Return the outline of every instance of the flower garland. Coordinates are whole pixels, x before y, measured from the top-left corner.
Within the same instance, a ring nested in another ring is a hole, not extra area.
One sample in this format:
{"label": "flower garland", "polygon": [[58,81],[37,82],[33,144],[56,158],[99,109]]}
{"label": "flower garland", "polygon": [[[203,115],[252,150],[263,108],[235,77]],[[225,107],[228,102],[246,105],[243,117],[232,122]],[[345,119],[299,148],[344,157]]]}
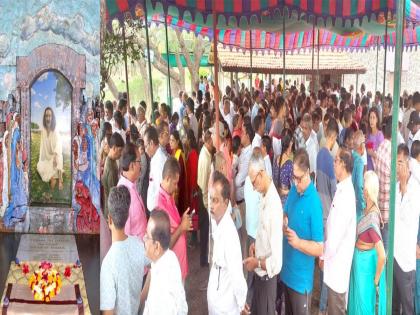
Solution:
{"label": "flower garland", "polygon": [[59,294],[62,286],[62,282],[60,274],[57,270],[52,268],[52,264],[48,262],[41,262],[39,268],[41,269],[35,271],[30,278],[28,283],[31,290],[34,296],[34,300],[48,302],[55,296]]}
{"label": "flower garland", "polygon": [[[33,294],[35,300],[37,301],[50,302],[52,298],[59,294],[61,290],[62,284],[62,278],[59,271],[53,267],[53,263],[46,261],[42,261],[37,269],[33,273],[29,278],[28,283],[29,287]],[[70,278],[72,273],[72,268],[80,268],[81,266],[80,260],[77,260],[76,263],[71,266],[66,266],[63,273],[65,278]],[[22,263],[16,258],[15,262],[17,266],[21,267],[22,271],[25,276],[30,273],[30,267],[28,263]]]}

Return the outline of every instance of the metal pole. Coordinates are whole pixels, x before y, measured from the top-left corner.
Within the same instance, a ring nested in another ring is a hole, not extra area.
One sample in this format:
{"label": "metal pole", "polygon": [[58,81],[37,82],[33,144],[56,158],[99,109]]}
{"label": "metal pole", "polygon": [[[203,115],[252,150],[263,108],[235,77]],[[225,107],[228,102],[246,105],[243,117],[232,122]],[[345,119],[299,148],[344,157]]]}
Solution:
{"label": "metal pole", "polygon": [[251,30],[249,31],[250,37],[250,92],[252,96],[252,81],[253,67],[252,50],[252,32]]}
{"label": "metal pole", "polygon": [[403,49],[403,32],[405,1],[398,1],[397,11],[396,36],[396,41],[394,65],[394,87],[393,96],[392,119],[392,130],[391,153],[391,171],[390,194],[389,232],[389,243],[387,265],[386,275],[387,277],[387,314],[391,314],[392,310],[393,276],[394,250],[394,236],[395,214],[396,175],[397,145],[397,140],[398,120],[400,96],[402,59]]}
{"label": "metal pole", "polygon": [[167,16],[165,13],[165,37],[166,45],[167,63],[167,68],[168,86],[168,96],[169,100],[168,101],[168,105],[170,106],[171,112],[172,114],[172,104],[171,85],[170,64],[169,53],[168,32],[167,20]]}
{"label": "metal pole", "polygon": [[129,88],[128,75],[127,56],[126,46],[125,27],[125,23],[123,20],[122,25],[123,44],[124,54],[124,60],[125,72],[126,84],[127,100],[127,104],[131,105],[130,104],[129,99],[130,101],[129,92]]}
{"label": "metal pole", "polygon": [[320,87],[320,81],[321,83],[320,76],[319,68],[320,48],[320,31],[318,27],[317,34],[317,89],[321,88]]}
{"label": "metal pole", "polygon": [[[383,89],[382,98],[384,99],[385,98],[385,94],[386,72],[386,67],[387,53],[388,35],[388,13],[386,13],[385,24],[385,37],[384,50],[385,48],[384,60],[383,85]],[[382,99],[382,103],[383,101]]]}
{"label": "metal pole", "polygon": [[151,99],[152,111],[152,116],[154,120],[154,112],[153,108],[154,98],[153,96],[152,73],[151,65],[150,50],[149,34],[148,27],[148,21],[147,4],[147,0],[144,0],[143,3],[144,3],[145,21],[146,40],[147,48],[148,69],[149,73],[149,82]]}
{"label": "metal pole", "polygon": [[218,73],[218,67],[217,44],[217,19],[215,1],[217,0],[213,0],[212,4],[213,12],[213,28],[214,32],[213,36],[214,52],[213,50],[214,56],[214,67],[215,73],[214,80],[215,78],[214,98],[216,117],[215,128],[216,126],[216,147],[217,151],[219,151],[220,145],[220,136],[218,130],[219,132],[220,116],[219,100]]}
{"label": "metal pole", "polygon": [[285,36],[285,20],[286,16],[283,8],[283,88],[283,95],[285,98],[286,92],[286,58],[285,43],[286,39]]}
{"label": "metal pole", "polygon": [[377,40],[377,47],[376,51],[377,49],[376,60],[376,67],[375,84],[375,94],[377,90],[378,71],[378,66],[379,50],[379,38],[380,38],[378,35]]}
{"label": "metal pole", "polygon": [[313,23],[312,36],[312,65],[311,70],[312,68],[311,83],[312,87],[311,89],[313,93],[315,89],[314,74],[314,56],[315,38],[315,19]]}

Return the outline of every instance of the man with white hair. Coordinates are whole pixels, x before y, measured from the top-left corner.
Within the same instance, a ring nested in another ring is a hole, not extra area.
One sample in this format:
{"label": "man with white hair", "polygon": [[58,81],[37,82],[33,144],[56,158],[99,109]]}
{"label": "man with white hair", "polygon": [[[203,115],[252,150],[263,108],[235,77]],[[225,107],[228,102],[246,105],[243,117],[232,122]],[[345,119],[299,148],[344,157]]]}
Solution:
{"label": "man with white hair", "polygon": [[282,232],[281,228],[282,224],[283,211],[280,198],[271,177],[265,170],[265,166],[264,159],[260,151],[254,151],[250,157],[248,175],[255,190],[262,194],[262,199],[260,204],[259,219],[255,243],[252,243],[249,248],[249,257],[243,261],[248,271],[255,271],[254,288],[251,311],[252,314],[262,314],[275,315],[277,288],[277,278],[282,266]]}

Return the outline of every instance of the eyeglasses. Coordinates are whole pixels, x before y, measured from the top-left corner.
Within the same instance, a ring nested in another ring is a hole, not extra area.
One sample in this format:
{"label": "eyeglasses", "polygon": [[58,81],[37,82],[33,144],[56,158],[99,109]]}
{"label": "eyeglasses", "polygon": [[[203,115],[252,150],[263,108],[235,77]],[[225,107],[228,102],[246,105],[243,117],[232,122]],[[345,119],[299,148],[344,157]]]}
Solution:
{"label": "eyeglasses", "polygon": [[258,177],[261,173],[261,171],[259,171],[255,177],[254,180],[251,180],[253,186],[255,186],[255,183]]}
{"label": "eyeglasses", "polygon": [[149,240],[154,241],[152,237],[149,237],[146,233],[143,237],[143,241],[145,244],[147,240]]}
{"label": "eyeglasses", "polygon": [[297,175],[293,174],[293,181],[298,184],[300,184],[304,178],[308,173],[308,171],[306,171],[303,175],[299,176],[295,176]]}

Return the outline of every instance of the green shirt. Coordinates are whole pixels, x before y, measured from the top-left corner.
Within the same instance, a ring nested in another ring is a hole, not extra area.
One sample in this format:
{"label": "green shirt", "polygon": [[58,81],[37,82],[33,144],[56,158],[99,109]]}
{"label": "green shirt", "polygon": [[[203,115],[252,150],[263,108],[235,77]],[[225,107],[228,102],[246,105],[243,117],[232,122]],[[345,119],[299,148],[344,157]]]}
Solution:
{"label": "green shirt", "polygon": [[107,157],[105,163],[104,168],[104,172],[102,176],[101,182],[103,186],[105,199],[104,202],[104,216],[107,220],[108,214],[108,199],[109,193],[112,187],[116,186],[118,182],[118,174],[119,176],[117,161]]}

